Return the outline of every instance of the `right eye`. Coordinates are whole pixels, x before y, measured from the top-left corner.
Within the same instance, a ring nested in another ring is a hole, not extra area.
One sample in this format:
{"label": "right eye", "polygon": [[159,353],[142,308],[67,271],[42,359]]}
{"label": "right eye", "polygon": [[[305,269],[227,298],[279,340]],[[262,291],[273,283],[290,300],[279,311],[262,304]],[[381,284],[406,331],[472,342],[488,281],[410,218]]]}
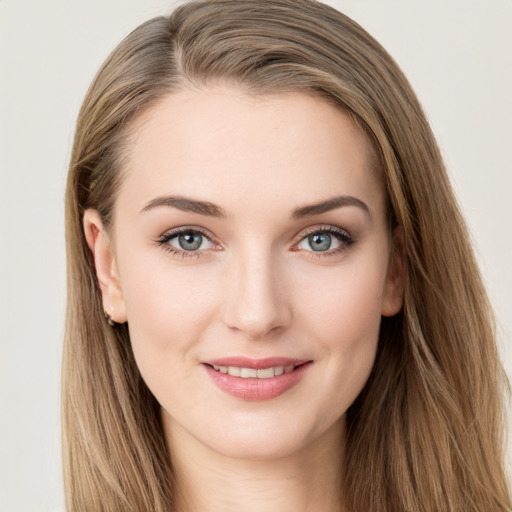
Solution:
{"label": "right eye", "polygon": [[157,240],[157,243],[166,250],[178,256],[185,257],[195,255],[199,256],[202,251],[210,249],[219,249],[219,246],[214,243],[207,235],[198,229],[184,228],[179,228],[166,233]]}
{"label": "right eye", "polygon": [[178,249],[186,251],[194,251],[207,249],[213,247],[214,245],[205,235],[199,232],[190,230],[175,235],[168,239],[166,243]]}

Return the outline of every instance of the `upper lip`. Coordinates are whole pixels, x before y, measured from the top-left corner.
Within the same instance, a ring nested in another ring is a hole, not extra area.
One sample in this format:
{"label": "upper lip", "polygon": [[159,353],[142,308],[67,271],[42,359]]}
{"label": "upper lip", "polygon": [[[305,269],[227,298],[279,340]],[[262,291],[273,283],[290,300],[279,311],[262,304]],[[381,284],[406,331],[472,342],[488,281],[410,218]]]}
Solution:
{"label": "upper lip", "polygon": [[311,361],[307,359],[301,359],[286,357],[270,357],[259,359],[255,359],[242,356],[236,356],[232,357],[227,357],[203,361],[203,363],[212,366],[229,366],[242,368],[261,369],[283,366],[298,366]]}

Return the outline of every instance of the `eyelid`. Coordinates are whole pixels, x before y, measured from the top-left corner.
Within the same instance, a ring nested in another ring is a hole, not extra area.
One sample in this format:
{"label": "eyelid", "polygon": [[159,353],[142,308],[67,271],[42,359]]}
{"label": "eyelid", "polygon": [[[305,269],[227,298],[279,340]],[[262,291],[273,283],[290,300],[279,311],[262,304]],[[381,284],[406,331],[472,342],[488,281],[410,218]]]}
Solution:
{"label": "eyelid", "polygon": [[296,237],[301,239],[313,233],[318,232],[330,232],[337,233],[351,237],[350,233],[345,229],[333,225],[327,224],[320,224],[305,228],[304,230],[300,231]]}
{"label": "eyelid", "polygon": [[[307,253],[309,257],[319,258],[332,256],[340,253],[346,250],[357,241],[346,229],[337,226],[321,224],[309,227],[303,230],[296,235],[291,250],[294,251]],[[168,241],[183,233],[188,233],[192,232],[200,234],[209,240],[212,244],[217,247],[212,250],[223,250],[223,247],[209,231],[199,226],[190,225],[192,226],[182,226],[170,229],[166,231],[155,240],[155,243],[160,246],[165,250],[172,253],[177,256],[185,258],[189,257],[193,257],[197,258],[208,255],[209,249],[204,249],[193,251],[189,251],[183,250],[168,244]],[[300,249],[296,246],[310,235],[319,232],[323,232],[331,234],[338,238],[341,242],[340,246],[332,250],[318,252]]]}
{"label": "eyelid", "polygon": [[193,257],[197,258],[202,256],[210,249],[204,249],[193,251],[186,251],[173,246],[168,243],[170,240],[184,233],[195,233],[199,234],[207,239],[215,246],[214,250],[221,250],[222,246],[217,242],[215,238],[210,232],[199,226],[181,226],[179,227],[173,228],[166,231],[161,235],[155,239],[155,243],[160,246],[165,250],[176,255],[184,258],[189,257]]}
{"label": "eyelid", "polygon": [[353,240],[352,235],[345,229],[336,226],[325,224],[321,224],[319,225],[311,226],[301,231],[294,237],[295,239],[294,245],[313,233],[322,232],[332,233],[341,237]]}
{"label": "eyelid", "polygon": [[192,232],[198,233],[207,238],[215,244],[220,245],[215,240],[215,236],[207,230],[199,226],[191,225],[185,225],[166,230],[163,234],[158,237],[157,240],[169,239],[181,234],[185,233]]}
{"label": "eyelid", "polygon": [[[355,238],[345,229],[331,225],[317,225],[306,228],[296,235],[295,240],[291,249],[293,251],[304,251],[304,253],[308,253],[308,256],[317,258],[326,257],[338,254],[344,251],[356,242]],[[299,249],[298,246],[304,239],[310,235],[319,232],[331,234],[338,238],[343,244],[339,247],[331,250],[318,252]]]}

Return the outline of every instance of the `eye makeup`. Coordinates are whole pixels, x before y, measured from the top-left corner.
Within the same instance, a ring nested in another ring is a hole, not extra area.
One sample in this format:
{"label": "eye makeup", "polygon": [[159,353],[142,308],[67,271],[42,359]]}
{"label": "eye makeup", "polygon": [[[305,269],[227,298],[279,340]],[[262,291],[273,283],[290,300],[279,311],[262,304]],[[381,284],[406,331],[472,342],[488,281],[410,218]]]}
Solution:
{"label": "eye makeup", "polygon": [[205,255],[205,252],[212,250],[222,250],[221,246],[212,241],[211,235],[207,234],[205,230],[196,226],[184,226],[167,231],[155,240],[156,245],[160,247],[167,252],[179,258],[198,258]]}
{"label": "eye makeup", "polygon": [[[321,225],[319,226],[313,226],[303,231],[298,235],[299,241],[292,246],[290,250],[295,251],[302,251],[310,257],[321,258],[326,258],[339,255],[349,249],[356,241],[347,230],[331,225]],[[304,243],[309,246],[311,250],[300,246]],[[332,247],[334,242],[335,247]]]}
{"label": "eye makeup", "polygon": [[[338,255],[350,248],[357,241],[344,229],[330,225],[311,226],[297,235],[295,243],[291,246],[290,251],[303,253],[315,258],[326,258]],[[155,240],[156,245],[177,258],[197,258],[204,257],[212,251],[219,251],[223,250],[222,246],[214,241],[212,236],[203,229],[197,226],[183,226],[166,232]]]}

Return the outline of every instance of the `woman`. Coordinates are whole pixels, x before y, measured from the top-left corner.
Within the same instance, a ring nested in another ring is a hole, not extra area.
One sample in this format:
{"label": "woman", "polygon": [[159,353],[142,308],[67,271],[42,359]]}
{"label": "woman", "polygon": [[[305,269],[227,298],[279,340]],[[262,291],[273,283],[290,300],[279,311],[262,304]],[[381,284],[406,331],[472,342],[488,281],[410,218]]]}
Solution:
{"label": "woman", "polygon": [[501,389],[505,381],[496,351],[491,313],[460,215],[431,131],[410,85],[387,53],[355,23],[327,6],[309,0],[268,2],[216,0],[187,3],[167,18],[152,19],[131,33],[106,61],[89,90],[78,119],[67,190],[68,305],[64,370],[64,454],[68,510],[140,511],[239,510],[454,511],[511,510],[503,466]]}

